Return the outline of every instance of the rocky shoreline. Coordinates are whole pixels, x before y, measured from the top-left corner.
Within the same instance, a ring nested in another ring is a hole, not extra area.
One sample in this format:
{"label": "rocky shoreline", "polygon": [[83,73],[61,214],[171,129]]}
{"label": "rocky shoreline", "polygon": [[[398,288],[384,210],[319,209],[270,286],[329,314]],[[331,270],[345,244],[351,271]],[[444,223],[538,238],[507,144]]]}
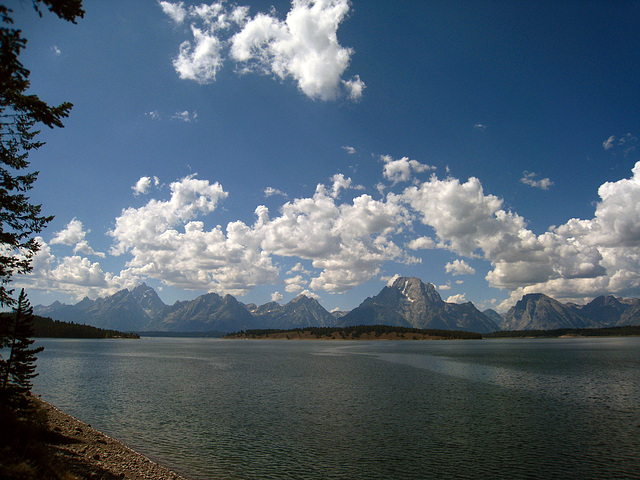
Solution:
{"label": "rocky shoreline", "polygon": [[67,414],[62,412],[52,405],[39,399],[41,409],[46,412],[49,429],[49,438],[47,444],[56,470],[62,470],[70,475],[64,478],[85,479],[116,480],[124,479],[139,480],[145,479],[162,480],[189,480],[167,468],[157,464],[146,457],[136,452],[125,445]]}

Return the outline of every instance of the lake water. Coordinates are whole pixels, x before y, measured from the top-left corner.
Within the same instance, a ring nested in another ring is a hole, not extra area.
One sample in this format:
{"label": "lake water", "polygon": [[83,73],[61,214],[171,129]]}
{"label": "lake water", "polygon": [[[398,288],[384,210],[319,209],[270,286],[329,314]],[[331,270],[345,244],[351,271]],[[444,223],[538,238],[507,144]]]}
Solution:
{"label": "lake water", "polygon": [[195,479],[578,479],[640,478],[640,338],[625,338],[387,342],[299,341],[144,338],[140,340],[76,340],[38,339],[45,349],[39,356],[34,391],[56,406],[181,473]]}

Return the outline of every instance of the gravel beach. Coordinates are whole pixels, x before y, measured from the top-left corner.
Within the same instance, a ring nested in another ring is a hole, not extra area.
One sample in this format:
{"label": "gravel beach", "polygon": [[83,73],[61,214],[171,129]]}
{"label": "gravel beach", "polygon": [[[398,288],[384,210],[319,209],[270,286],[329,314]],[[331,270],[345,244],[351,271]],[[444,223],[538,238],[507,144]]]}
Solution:
{"label": "gravel beach", "polygon": [[128,479],[183,480],[189,480],[173,472],[167,468],[161,466],[129,448],[121,443],[73,417],[62,412],[49,403],[40,400],[42,408],[46,411],[51,432],[51,438],[47,443],[51,451],[53,461],[57,463],[75,479],[101,479],[105,480]]}

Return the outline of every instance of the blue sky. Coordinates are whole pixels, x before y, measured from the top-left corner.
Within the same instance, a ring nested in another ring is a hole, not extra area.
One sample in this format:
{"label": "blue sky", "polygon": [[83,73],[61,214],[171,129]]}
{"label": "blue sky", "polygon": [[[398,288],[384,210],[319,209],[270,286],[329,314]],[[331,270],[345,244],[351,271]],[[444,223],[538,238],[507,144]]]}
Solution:
{"label": "blue sky", "polygon": [[564,301],[585,302],[599,295],[640,296],[640,106],[640,1],[515,2],[511,1],[323,1],[211,3],[85,0],[86,17],[73,26],[49,14],[39,19],[27,3],[14,5],[16,22],[30,42],[21,59],[31,72],[32,90],[51,104],[70,100],[75,106],[62,129],[41,132],[46,145],[29,157],[40,174],[31,198],[56,218],[41,235],[42,249],[35,260],[33,273],[14,282],[29,289],[32,304],[95,298],[146,282],[169,304],[208,292],[231,293],[244,303],[286,302],[301,293],[316,296],[327,309],[350,309],[377,292],[395,275],[415,276],[435,284],[444,299],[473,302],[480,308],[508,308],[525,293],[543,292]]}

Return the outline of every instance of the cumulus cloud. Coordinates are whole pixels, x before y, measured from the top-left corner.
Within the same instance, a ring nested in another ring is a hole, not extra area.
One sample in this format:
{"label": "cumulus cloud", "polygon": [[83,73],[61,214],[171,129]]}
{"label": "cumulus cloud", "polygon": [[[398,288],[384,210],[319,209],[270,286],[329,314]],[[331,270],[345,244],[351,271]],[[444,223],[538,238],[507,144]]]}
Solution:
{"label": "cumulus cloud", "polygon": [[287,197],[288,195],[278,189],[272,187],[269,187],[265,188],[264,193],[265,197],[269,197],[278,195],[280,196]]}
{"label": "cumulus cloud", "polygon": [[70,295],[79,299],[86,296],[93,297],[112,294],[123,288],[133,288],[139,283],[139,279],[124,271],[117,276],[104,272],[98,262],[91,262],[87,258],[77,255],[61,257],[59,258],[52,254],[50,245],[45,242],[41,237],[35,237],[40,249],[32,260],[33,271],[29,274],[22,276],[18,280],[21,286],[48,291],[54,291]]}
{"label": "cumulus cloud", "polygon": [[285,291],[291,293],[296,293],[301,291],[305,289],[306,282],[301,275],[297,275],[297,276],[285,279],[284,281],[285,285]]}
{"label": "cumulus cloud", "polygon": [[272,293],[271,296],[271,301],[276,302],[280,302],[284,298],[282,294],[281,293],[276,291],[277,292]]}
{"label": "cumulus cloud", "polygon": [[536,181],[537,174],[533,172],[524,171],[522,177],[520,181],[523,183],[532,187],[544,190],[548,190],[550,186],[554,185],[554,182],[547,178],[543,178]]}
{"label": "cumulus cloud", "polygon": [[356,101],[361,98],[366,87],[365,83],[360,79],[359,75],[355,75],[353,78],[347,81],[343,80],[342,83],[347,90],[348,96],[351,100]]}
{"label": "cumulus cloud", "polygon": [[[296,257],[312,261],[312,267],[320,270],[319,274],[308,283],[312,289],[336,292],[343,292],[366,281],[378,274],[382,261],[394,259],[409,262],[401,248],[396,245],[391,237],[407,222],[406,210],[393,195],[382,201],[375,200],[364,194],[357,197],[350,203],[338,204],[334,194],[338,189],[335,181],[331,191],[324,184],[319,184],[313,197],[296,199],[283,205],[278,216],[271,220],[265,207],[258,212],[259,219],[254,232],[260,237],[262,250],[283,257]],[[351,184],[351,179],[333,177],[340,185]]]}
{"label": "cumulus cloud", "polygon": [[168,232],[171,227],[195,218],[199,214],[206,214],[214,211],[219,201],[223,200],[228,195],[219,183],[210,184],[207,180],[200,180],[191,175],[178,182],[170,183],[171,199],[167,201],[152,200],[143,207],[136,209],[131,207],[122,211],[121,215],[116,219],[115,226],[109,233],[117,241],[112,250],[112,254],[117,255],[145,244],[148,239],[154,240]]}
{"label": "cumulus cloud", "polygon": [[159,3],[164,13],[168,15],[176,24],[181,24],[185,19],[187,15],[187,11],[183,3],[185,2],[173,3],[166,1],[160,1]]}
{"label": "cumulus cloud", "polygon": [[410,241],[407,245],[409,249],[413,250],[428,249],[432,249],[436,248],[436,244],[431,237],[420,237]]}
{"label": "cumulus cloud", "polygon": [[69,246],[74,246],[73,253],[83,253],[89,255],[93,255],[101,257],[105,257],[105,254],[101,252],[97,252],[92,249],[86,239],[86,234],[90,232],[85,231],[82,222],[74,218],[67,225],[64,229],[56,233],[50,242],[52,244],[63,244]]}
{"label": "cumulus cloud", "polygon": [[300,292],[299,296],[304,296],[315,299],[319,299],[320,297],[318,294],[307,289],[306,289],[301,292]]}
{"label": "cumulus cloud", "polygon": [[135,185],[131,187],[134,192],[134,196],[135,195],[147,194],[152,185],[158,186],[160,182],[157,176],[152,177],[144,176],[137,181]]}
{"label": "cumulus cloud", "polygon": [[433,175],[429,181],[405,189],[402,197],[419,215],[422,222],[435,230],[437,246],[471,258],[482,258],[490,262],[493,268],[486,276],[489,285],[512,292],[508,303],[513,303],[525,293],[542,292],[566,301],[583,301],[601,294],[638,295],[640,290],[640,209],[640,161],[634,168],[632,178],[603,184],[598,191],[600,197],[593,219],[571,219],[565,224],[538,235],[529,230],[524,219],[515,213],[504,209],[502,200],[492,195],[484,193],[480,181],[473,177],[463,183],[453,177],[441,181]]}
{"label": "cumulus cloud", "polygon": [[457,294],[455,295],[449,296],[445,301],[448,303],[458,303],[456,304],[466,303],[466,301],[465,294]]}
{"label": "cumulus cloud", "polygon": [[455,276],[460,275],[475,274],[475,270],[463,260],[457,259],[452,262],[448,262],[445,266],[445,271]]}
{"label": "cumulus cloud", "polygon": [[[433,174],[428,180],[414,183],[398,193],[389,192],[377,200],[365,193],[341,201],[341,191],[355,188],[351,179],[339,174],[332,177],[329,184],[318,184],[313,195],[288,200],[273,214],[263,204],[255,208],[253,224],[238,220],[211,228],[205,226],[228,195],[221,185],[189,176],[169,185],[168,199],[150,198],[144,206],[123,209],[109,234],[113,240],[111,255],[126,257],[126,267],[115,275],[79,254],[98,254],[89,248],[83,223],[74,218],[66,227],[54,235],[49,246],[40,239],[42,249],[34,258],[34,272],[28,280],[39,288],[84,294],[100,292],[107,293],[150,277],[179,288],[243,294],[258,285],[279,284],[288,292],[313,291],[342,293],[382,274],[382,266],[389,262],[410,264],[421,260],[407,252],[443,248],[461,257],[443,266],[450,275],[474,274],[466,259],[486,262],[491,266],[485,278],[489,286],[508,291],[511,296],[501,309],[518,300],[525,293],[542,292],[564,301],[584,301],[601,294],[640,296],[640,162],[636,163],[629,178],[602,184],[592,219],[573,218],[540,234],[532,233],[523,217],[505,208],[503,200],[485,192],[479,179],[472,177],[465,181],[449,177],[442,179]],[[75,249],[72,256],[54,256],[51,246],[68,245]],[[142,177],[133,192],[146,192],[156,177]],[[280,267],[285,261],[294,265],[281,280]],[[431,236],[415,233],[426,226]]]}
{"label": "cumulus cloud", "polygon": [[188,22],[192,39],[183,42],[173,63],[175,69],[182,79],[194,80],[202,84],[214,82],[226,59],[230,59],[237,64],[237,70],[242,73],[255,72],[274,76],[282,80],[292,78],[304,94],[313,99],[333,100],[343,93],[352,100],[359,100],[362,96],[365,85],[358,75],[343,81],[342,76],[349,65],[353,50],[340,45],[337,38],[337,30],[349,11],[349,0],[294,0],[284,21],[275,16],[275,12],[257,14],[250,18],[248,6],[230,6],[223,2],[187,7],[182,3],[159,2],[162,9],[178,26]]}
{"label": "cumulus cloud", "polygon": [[384,155],[380,157],[384,163],[383,176],[394,184],[401,182],[408,182],[412,177],[412,173],[419,173],[432,170],[435,170],[436,167],[428,165],[422,164],[415,160],[411,160],[407,157],[404,157],[398,160],[394,160],[391,156]]}

